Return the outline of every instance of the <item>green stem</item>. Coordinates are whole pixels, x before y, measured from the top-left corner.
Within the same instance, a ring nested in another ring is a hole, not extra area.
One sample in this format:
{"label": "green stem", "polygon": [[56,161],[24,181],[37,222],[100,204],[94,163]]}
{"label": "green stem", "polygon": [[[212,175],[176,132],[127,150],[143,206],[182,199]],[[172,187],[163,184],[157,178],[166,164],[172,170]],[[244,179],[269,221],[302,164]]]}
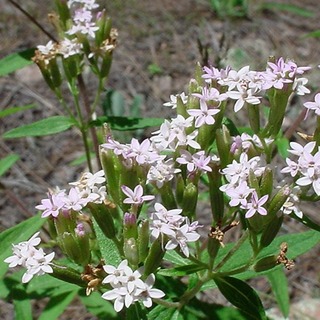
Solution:
{"label": "green stem", "polygon": [[154,302],[160,305],[164,306],[168,308],[177,308],[181,305],[180,304],[179,302],[173,302],[161,299],[153,299]]}
{"label": "green stem", "polygon": [[226,255],[215,268],[213,271],[216,272],[227,262],[240,247],[246,240],[248,238],[249,234],[249,230],[246,230],[242,236],[234,246]]}

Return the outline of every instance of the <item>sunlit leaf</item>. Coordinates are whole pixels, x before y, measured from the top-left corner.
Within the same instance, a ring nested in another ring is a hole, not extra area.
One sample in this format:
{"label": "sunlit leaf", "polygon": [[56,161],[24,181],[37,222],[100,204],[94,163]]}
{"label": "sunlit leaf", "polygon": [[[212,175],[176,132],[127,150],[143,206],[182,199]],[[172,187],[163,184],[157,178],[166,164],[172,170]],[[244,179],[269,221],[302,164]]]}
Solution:
{"label": "sunlit leaf", "polygon": [[133,130],[142,129],[150,127],[155,127],[159,126],[163,123],[164,119],[160,118],[142,118],[120,117],[98,117],[97,120],[92,121],[89,125],[96,126],[102,126],[105,122],[109,125],[111,129],[120,131]]}
{"label": "sunlit leaf", "polygon": [[2,118],[18,112],[27,110],[32,108],[36,106],[35,104],[28,104],[30,105],[20,106],[8,108],[5,109],[0,111],[0,118]]}
{"label": "sunlit leaf", "polygon": [[5,174],[7,170],[9,170],[20,157],[18,155],[14,154],[11,154],[2,159],[0,159],[0,177],[4,174]]}
{"label": "sunlit leaf", "polygon": [[22,68],[33,63],[34,62],[30,59],[34,56],[34,53],[35,49],[27,49],[27,50],[11,54],[5,57],[0,60],[0,76],[3,76]]}
{"label": "sunlit leaf", "polygon": [[63,116],[54,116],[29,124],[21,126],[4,133],[3,138],[17,138],[31,136],[42,136],[54,134],[62,132],[68,130],[72,126],[76,124],[71,118]]}
{"label": "sunlit leaf", "polygon": [[218,277],[214,279],[220,291],[225,297],[225,298],[235,306],[247,314],[249,318],[247,319],[257,319],[266,320],[267,318],[263,306],[259,297],[255,291],[247,284],[245,282],[235,278],[226,276],[227,277]]}

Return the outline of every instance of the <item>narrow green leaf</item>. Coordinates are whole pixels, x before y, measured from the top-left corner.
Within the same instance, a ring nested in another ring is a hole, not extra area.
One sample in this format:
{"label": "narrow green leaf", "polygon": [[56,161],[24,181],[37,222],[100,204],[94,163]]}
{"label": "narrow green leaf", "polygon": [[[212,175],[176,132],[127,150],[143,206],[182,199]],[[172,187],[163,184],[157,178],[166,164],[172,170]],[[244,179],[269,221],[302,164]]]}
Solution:
{"label": "narrow green leaf", "polygon": [[177,267],[169,269],[162,269],[157,272],[157,274],[161,274],[160,275],[173,277],[174,276],[182,276],[190,274],[206,269],[206,266],[199,265],[195,264],[191,264],[189,265],[177,266]]}
{"label": "narrow green leaf", "polygon": [[106,263],[114,266],[118,266],[122,260],[121,258],[117,247],[113,241],[105,236],[101,229],[98,225],[95,220],[93,220],[93,224],[96,235],[99,245],[101,253],[102,256]]}
{"label": "narrow green leaf", "polygon": [[285,159],[287,156],[288,158],[289,151],[288,153],[289,147],[289,140],[287,138],[283,137],[276,139],[276,143],[280,156]]}
{"label": "narrow green leaf", "polygon": [[148,316],[148,320],[172,320],[172,317],[176,310],[172,308],[169,308],[159,305],[157,306],[149,312]]}
{"label": "narrow green leaf", "polygon": [[142,129],[150,127],[154,127],[159,126],[163,123],[164,119],[160,118],[143,118],[121,117],[108,117],[102,116],[104,117],[99,117],[95,120],[91,122],[90,123],[91,126],[101,126],[105,123],[108,123],[111,129],[120,131],[133,130]]}
{"label": "narrow green leaf", "polygon": [[259,297],[255,291],[247,284],[239,279],[226,276],[228,277],[218,277],[214,279],[220,291],[225,297],[225,298],[235,306],[250,316],[249,320],[250,319],[257,319],[266,320],[267,318],[263,306]]}
{"label": "narrow green leaf", "polygon": [[29,124],[18,127],[11,130],[7,132],[3,135],[3,138],[17,138],[29,136],[43,136],[57,133],[65,131],[75,124],[75,123],[71,118],[63,116],[54,116]]}
{"label": "narrow green leaf", "polygon": [[29,299],[25,298],[25,299],[18,300],[14,300],[13,302],[15,315],[15,319],[22,320],[33,320],[32,311],[31,301]]}
{"label": "narrow green leaf", "polygon": [[18,155],[14,154],[11,154],[2,159],[0,159],[0,177],[6,173],[20,157]]}
{"label": "narrow green leaf", "polygon": [[288,318],[290,306],[289,296],[288,285],[287,277],[286,276],[283,268],[277,268],[273,270],[275,271],[269,272],[267,276],[278,304],[284,318]]}
{"label": "narrow green leaf", "polygon": [[20,106],[8,108],[0,111],[0,118],[1,118],[14,114],[18,112],[27,110],[32,108],[36,106],[35,104],[29,104],[31,105]]}
{"label": "narrow green leaf", "polygon": [[34,277],[30,283],[28,284],[26,292],[31,296],[44,296],[42,297],[48,296],[57,295],[68,292],[74,291],[79,289],[79,286],[61,280],[53,277],[50,275],[46,274],[38,277]]}
{"label": "narrow green leaf", "polygon": [[72,301],[75,297],[77,293],[77,290],[73,290],[75,291],[67,292],[54,296],[53,295],[42,312],[38,320],[56,320],[63,313],[65,309]]}
{"label": "narrow green leaf", "polygon": [[45,219],[41,219],[39,214],[35,216],[26,220],[11,228],[6,230],[0,234],[0,242],[1,246],[0,259],[0,280],[6,272],[8,268],[8,264],[3,261],[7,258],[12,255],[12,244],[16,244],[22,241],[28,240],[33,234],[39,230],[45,221]]}
{"label": "narrow green leaf", "polygon": [[277,10],[291,12],[300,16],[307,17],[313,17],[314,15],[315,14],[311,11],[307,10],[302,7],[287,3],[286,3],[266,2],[261,5],[261,9],[265,9],[274,10],[279,11]]}
{"label": "narrow green leaf", "polygon": [[186,266],[190,264],[189,260],[181,256],[176,252],[172,250],[168,251],[166,251],[164,258],[166,260],[180,266],[184,265]]}
{"label": "narrow green leaf", "polygon": [[305,37],[314,37],[316,38],[320,37],[320,30],[317,30],[306,34]]}
{"label": "narrow green leaf", "polygon": [[34,62],[30,59],[34,56],[34,53],[35,49],[27,49],[27,50],[11,54],[5,57],[0,60],[0,76],[3,76],[22,68],[33,63]]}

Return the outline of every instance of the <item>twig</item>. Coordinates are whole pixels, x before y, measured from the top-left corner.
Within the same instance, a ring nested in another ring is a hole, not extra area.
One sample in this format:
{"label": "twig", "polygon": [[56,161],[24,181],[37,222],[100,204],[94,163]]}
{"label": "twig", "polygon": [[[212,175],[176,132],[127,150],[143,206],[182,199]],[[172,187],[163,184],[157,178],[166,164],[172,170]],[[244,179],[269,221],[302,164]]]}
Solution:
{"label": "twig", "polygon": [[49,32],[33,17],[19,5],[19,4],[12,0],[8,0],[9,2],[21,12],[34,24],[45,34],[52,40],[55,42],[57,42],[56,38]]}

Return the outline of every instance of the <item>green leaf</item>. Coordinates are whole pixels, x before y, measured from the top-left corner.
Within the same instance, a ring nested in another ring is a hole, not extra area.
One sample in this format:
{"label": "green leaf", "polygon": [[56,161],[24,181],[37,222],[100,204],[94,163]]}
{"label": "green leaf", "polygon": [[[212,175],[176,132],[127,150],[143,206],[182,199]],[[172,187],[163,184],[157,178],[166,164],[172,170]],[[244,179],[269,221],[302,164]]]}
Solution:
{"label": "green leaf", "polygon": [[176,310],[172,308],[168,308],[160,305],[158,305],[148,313],[148,320],[172,320],[172,317]]}
{"label": "green leaf", "polygon": [[8,108],[0,111],[0,118],[2,118],[16,113],[22,111],[30,109],[36,106],[35,104],[31,104],[29,105],[21,106]]}
{"label": "green leaf", "polygon": [[6,173],[6,171],[10,169],[13,165],[20,157],[18,155],[14,154],[11,154],[2,159],[0,159],[0,177]]}
{"label": "green leaf", "polygon": [[242,311],[246,313],[250,318],[248,319],[257,319],[266,320],[267,318],[262,304],[260,299],[257,294],[249,285],[242,281],[238,279],[231,277],[225,276],[227,277],[218,277],[214,279],[220,291],[225,297],[231,303]]}
{"label": "green leaf", "polygon": [[74,120],[68,117],[62,116],[54,116],[29,124],[18,127],[11,130],[7,132],[3,135],[3,138],[17,138],[29,136],[43,136],[57,133],[65,131],[75,124]]}
{"label": "green leaf", "polygon": [[6,230],[0,234],[0,242],[1,246],[0,259],[0,280],[6,272],[8,268],[8,264],[3,260],[12,255],[12,244],[16,244],[22,241],[28,240],[34,233],[38,231],[46,220],[41,218],[39,214],[35,216],[26,220],[11,228]]}
{"label": "green leaf", "polygon": [[206,269],[206,268],[205,264],[204,266],[195,264],[191,264],[189,265],[177,266],[177,267],[169,269],[162,269],[157,272],[157,274],[161,274],[160,275],[172,277],[177,276],[182,276],[190,274]]}
{"label": "green leaf", "polygon": [[278,150],[281,157],[285,159],[287,156],[288,158],[289,151],[288,153],[289,147],[289,140],[287,138],[283,137],[276,139],[276,143],[275,141]]}
{"label": "green leaf", "polygon": [[0,60],[0,76],[3,76],[22,68],[33,63],[34,62],[30,59],[34,56],[35,49],[27,49],[27,50],[11,54],[5,57]]}
{"label": "green leaf", "polygon": [[69,283],[53,277],[50,275],[46,274],[38,277],[34,277],[30,283],[28,284],[26,292],[31,296],[50,296],[59,295],[63,293],[74,291],[79,289],[79,286],[74,284]]}
{"label": "green leaf", "polygon": [[289,297],[288,284],[287,278],[284,272],[284,268],[277,268],[272,271],[273,272],[268,273],[267,277],[271,285],[271,287],[277,301],[279,307],[281,311],[284,318],[288,318],[290,305]]}
{"label": "green leaf", "polygon": [[173,250],[169,250],[171,251],[166,251],[164,258],[164,259],[177,265],[184,265],[186,266],[190,264],[189,260],[185,258],[184,258],[175,251]]}
{"label": "green leaf", "polygon": [[93,292],[88,296],[84,294],[86,293],[80,293],[79,296],[81,301],[88,311],[99,318],[100,319],[107,319],[109,320],[118,319],[117,314],[114,309],[112,304],[108,301],[105,300],[101,298],[101,294],[97,292]]}
{"label": "green leaf", "polygon": [[77,293],[77,290],[73,290],[75,291],[67,292],[53,296],[51,298],[42,312],[38,320],[56,320],[64,311],[67,306],[72,302],[75,297]]}
{"label": "green leaf", "polygon": [[121,258],[117,247],[113,241],[105,236],[103,232],[95,220],[93,220],[93,224],[99,246],[101,253],[102,256],[106,263],[114,266],[118,266],[122,260]]}
{"label": "green leaf", "polygon": [[15,319],[22,320],[33,320],[32,312],[32,308],[30,299],[25,298],[25,299],[14,300],[13,302],[15,314]]}
{"label": "green leaf", "polygon": [[287,11],[296,14],[300,16],[307,17],[313,17],[314,15],[315,14],[311,11],[307,10],[302,7],[286,3],[266,2],[261,5],[261,9],[266,9],[278,11]]}
{"label": "green leaf", "polygon": [[320,30],[317,30],[306,34],[304,37],[313,37],[317,38],[320,37]]}
{"label": "green leaf", "polygon": [[90,122],[90,126],[101,126],[105,123],[108,123],[111,129],[114,130],[122,131],[131,130],[143,129],[145,128],[159,126],[163,123],[164,119],[160,118],[143,118],[121,117],[108,117],[102,116],[104,117],[99,117],[95,120]]}

